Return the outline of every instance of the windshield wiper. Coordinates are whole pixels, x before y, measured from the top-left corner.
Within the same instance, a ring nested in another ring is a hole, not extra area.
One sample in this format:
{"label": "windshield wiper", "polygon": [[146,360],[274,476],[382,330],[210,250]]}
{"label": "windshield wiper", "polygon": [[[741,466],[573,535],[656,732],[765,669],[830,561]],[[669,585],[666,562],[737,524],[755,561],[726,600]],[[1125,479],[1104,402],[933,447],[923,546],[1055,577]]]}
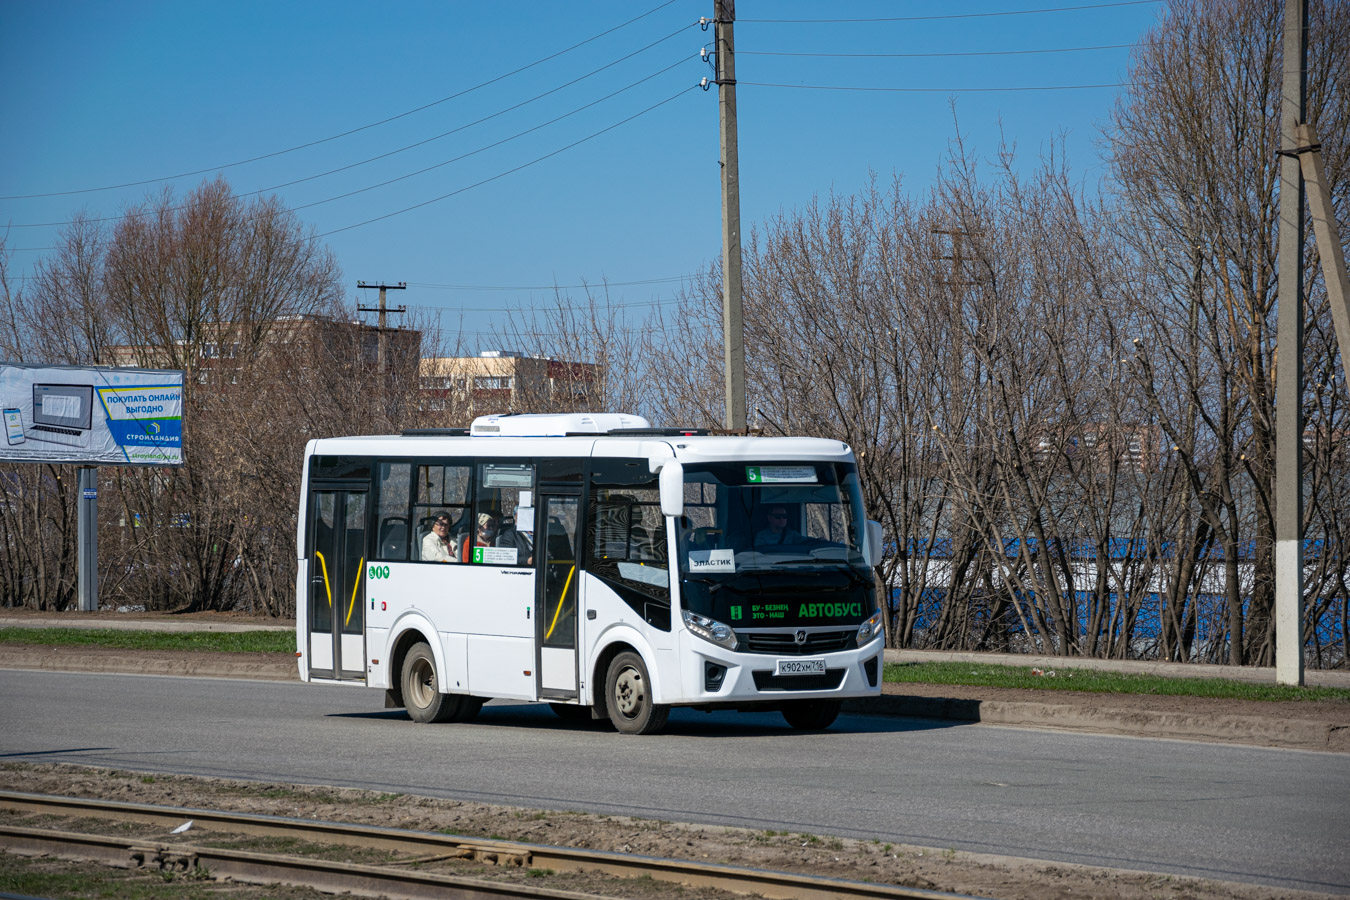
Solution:
{"label": "windshield wiper", "polygon": [[762,564],[768,569],[779,565],[790,565],[806,563],[825,566],[832,566],[849,567],[849,563],[846,559],[827,558],[808,556],[806,557],[769,557],[768,561]]}

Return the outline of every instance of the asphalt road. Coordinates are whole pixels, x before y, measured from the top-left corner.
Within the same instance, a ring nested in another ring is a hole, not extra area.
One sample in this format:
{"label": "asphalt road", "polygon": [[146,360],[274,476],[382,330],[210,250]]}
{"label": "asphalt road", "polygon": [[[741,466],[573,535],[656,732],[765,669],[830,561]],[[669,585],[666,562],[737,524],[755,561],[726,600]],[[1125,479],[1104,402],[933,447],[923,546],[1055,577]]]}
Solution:
{"label": "asphalt road", "polygon": [[543,705],[490,704],[473,724],[419,726],[382,707],[382,693],[365,689],[218,679],[0,671],[0,760],[81,763],[142,771],[335,785],[552,809],[566,809],[884,840],[890,842],[1350,893],[1350,755],[847,716],[824,734],[789,731],[777,714],[674,712],[667,734],[636,738],[561,722]]}

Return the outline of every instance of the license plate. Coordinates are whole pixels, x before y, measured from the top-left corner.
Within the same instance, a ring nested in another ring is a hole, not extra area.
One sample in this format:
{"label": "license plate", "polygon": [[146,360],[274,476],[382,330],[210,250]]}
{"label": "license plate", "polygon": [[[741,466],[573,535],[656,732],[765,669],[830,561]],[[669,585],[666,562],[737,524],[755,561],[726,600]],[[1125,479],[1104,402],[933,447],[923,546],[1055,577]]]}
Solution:
{"label": "license plate", "polygon": [[781,659],[777,661],[775,674],[780,676],[791,675],[820,675],[826,672],[825,660],[821,658],[817,659]]}

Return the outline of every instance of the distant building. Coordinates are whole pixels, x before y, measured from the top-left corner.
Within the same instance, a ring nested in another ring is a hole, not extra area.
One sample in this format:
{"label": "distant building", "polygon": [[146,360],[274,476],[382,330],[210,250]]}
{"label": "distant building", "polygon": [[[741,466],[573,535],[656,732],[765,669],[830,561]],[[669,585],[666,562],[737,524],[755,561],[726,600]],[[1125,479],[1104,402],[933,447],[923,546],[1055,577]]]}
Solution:
{"label": "distant building", "polygon": [[594,395],[599,379],[599,366],[593,363],[573,362],[526,356],[518,351],[488,350],[475,357],[442,357],[422,359],[419,370],[420,384],[428,409],[435,410],[464,406],[471,412],[585,408]]}
{"label": "distant building", "polygon": [[[188,378],[200,384],[236,383],[249,346],[257,346],[256,357],[281,352],[300,367],[321,356],[376,371],[379,355],[380,329],[361,322],[311,314],[283,316],[265,323],[221,323],[205,326],[196,342],[176,341],[173,347],[127,345],[111,347],[109,352],[111,365],[185,369]],[[396,366],[420,356],[421,332],[409,329],[385,328],[387,365]]]}
{"label": "distant building", "polygon": [[1047,465],[1085,464],[1102,473],[1109,471],[1114,460],[1117,466],[1124,471],[1140,472],[1156,464],[1162,439],[1161,429],[1154,425],[1121,424],[1114,426],[1098,423],[1087,423],[1069,435],[1043,432],[1032,440],[1032,452],[1038,462]]}

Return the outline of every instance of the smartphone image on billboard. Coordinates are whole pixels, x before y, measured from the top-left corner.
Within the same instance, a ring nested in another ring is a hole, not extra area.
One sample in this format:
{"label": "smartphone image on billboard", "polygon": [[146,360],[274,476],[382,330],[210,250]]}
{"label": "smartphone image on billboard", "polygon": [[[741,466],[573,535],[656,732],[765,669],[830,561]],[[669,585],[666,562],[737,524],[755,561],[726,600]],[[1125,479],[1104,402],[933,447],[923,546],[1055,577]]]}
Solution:
{"label": "smartphone image on billboard", "polygon": [[6,409],[3,412],[8,443],[10,446],[22,444],[25,442],[21,413],[18,408]]}

